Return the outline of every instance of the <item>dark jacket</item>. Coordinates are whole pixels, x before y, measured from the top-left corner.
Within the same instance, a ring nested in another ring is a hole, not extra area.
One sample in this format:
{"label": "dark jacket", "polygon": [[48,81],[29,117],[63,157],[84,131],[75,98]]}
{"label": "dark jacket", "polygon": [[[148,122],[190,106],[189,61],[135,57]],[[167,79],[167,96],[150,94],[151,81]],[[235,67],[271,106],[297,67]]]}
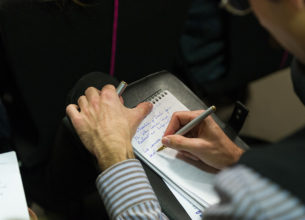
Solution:
{"label": "dark jacket", "polygon": [[[285,189],[289,191],[295,196],[299,198],[305,205],[305,192],[304,188],[305,184],[305,169],[304,171],[305,163],[305,127],[297,132],[281,141],[272,145],[257,149],[253,149],[245,153],[241,158],[240,163],[245,164],[276,183]],[[292,79],[296,93],[305,106],[305,66],[294,59],[292,66],[291,73]]]}

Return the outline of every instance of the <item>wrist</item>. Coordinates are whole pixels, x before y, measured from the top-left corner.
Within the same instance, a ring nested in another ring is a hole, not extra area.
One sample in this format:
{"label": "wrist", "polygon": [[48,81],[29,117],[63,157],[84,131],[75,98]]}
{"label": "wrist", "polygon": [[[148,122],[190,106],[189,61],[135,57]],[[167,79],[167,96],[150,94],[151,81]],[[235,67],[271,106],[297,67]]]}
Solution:
{"label": "wrist", "polygon": [[234,157],[233,162],[233,164],[238,162],[240,158],[245,151],[245,150],[242,149],[236,145]]}
{"label": "wrist", "polygon": [[103,171],[112,166],[115,164],[122,162],[128,159],[134,159],[135,157],[133,153],[131,144],[126,145],[128,146],[120,145],[119,147],[115,147],[114,145],[110,148],[103,149],[103,151],[98,151],[94,152],[94,154],[97,160],[99,168]]}
{"label": "wrist", "polygon": [[127,157],[125,158],[112,158],[102,159],[98,159],[98,166],[101,171],[103,171],[116,164],[124,161],[128,159]]}

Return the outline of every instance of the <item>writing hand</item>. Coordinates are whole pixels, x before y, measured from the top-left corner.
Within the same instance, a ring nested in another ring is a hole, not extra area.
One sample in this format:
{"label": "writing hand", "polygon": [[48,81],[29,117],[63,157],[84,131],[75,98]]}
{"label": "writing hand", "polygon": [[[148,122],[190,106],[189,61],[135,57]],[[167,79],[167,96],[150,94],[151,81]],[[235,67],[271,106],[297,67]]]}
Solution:
{"label": "writing hand", "polygon": [[174,113],[171,119],[162,139],[162,143],[166,146],[175,149],[179,151],[189,158],[196,160],[200,160],[208,165],[218,169],[222,169],[237,162],[244,151],[241,149],[230,140],[218,125],[211,116],[210,116],[205,119],[197,126],[188,133],[186,137],[178,135],[172,135],[183,126],[203,112],[201,111],[188,111],[178,112]]}
{"label": "writing hand", "polygon": [[121,102],[116,92],[116,89],[111,85],[107,85],[100,91],[90,86],[85,92],[85,94],[78,99],[78,106],[72,104],[67,106],[66,111],[67,115],[69,116],[76,131],[84,145],[91,153],[95,155],[99,163],[101,169],[104,170],[117,163],[127,159],[134,158],[134,156],[131,144],[131,140],[134,135],[139,124],[152,109],[152,104],[147,102],[139,104],[138,106],[133,109],[126,108]]}

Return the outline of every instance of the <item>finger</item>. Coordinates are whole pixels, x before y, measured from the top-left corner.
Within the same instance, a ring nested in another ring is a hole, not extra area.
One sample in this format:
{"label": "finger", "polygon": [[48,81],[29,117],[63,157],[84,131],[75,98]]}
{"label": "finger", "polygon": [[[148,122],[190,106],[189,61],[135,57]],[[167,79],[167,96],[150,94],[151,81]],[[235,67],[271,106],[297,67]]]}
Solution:
{"label": "finger", "polygon": [[101,92],[108,91],[115,92],[116,94],[116,89],[113,85],[109,84],[105,85],[101,90]]}
{"label": "finger", "polygon": [[186,157],[195,161],[199,161],[200,159],[194,155],[188,152],[184,151],[180,151],[180,153]]}
{"label": "finger", "polygon": [[81,110],[85,108],[87,108],[88,104],[87,98],[83,95],[79,97],[78,101],[78,105]]}
{"label": "finger", "polygon": [[71,120],[72,121],[76,118],[80,116],[80,112],[78,110],[79,107],[78,106],[74,104],[71,104],[67,106],[66,109],[66,113],[67,115]]}
{"label": "finger", "polygon": [[120,98],[120,101],[123,106],[124,104],[124,100],[122,96],[118,97]]}
{"label": "finger", "polygon": [[97,102],[99,97],[100,91],[97,89],[93,87],[88,87],[85,91],[85,95],[89,103],[90,103],[94,102],[93,103]]}
{"label": "finger", "polygon": [[164,134],[164,136],[171,135],[175,133],[180,128],[189,122],[196,117],[201,113],[202,113],[202,110],[197,110],[199,111],[185,111],[175,112],[172,116],[172,117]]}
{"label": "finger", "polygon": [[106,102],[109,101],[113,102],[112,101],[117,99],[118,102],[119,100],[119,98],[116,92],[116,90],[114,86],[109,84],[105,86],[104,86],[101,91],[100,98],[104,101]]}
{"label": "finger", "polygon": [[141,103],[136,107],[132,109],[131,109],[135,122],[135,126],[137,127],[141,122],[151,111],[153,107],[152,103],[148,102],[144,102],[142,103]]}
{"label": "finger", "polygon": [[205,142],[203,139],[195,138],[187,138],[183,136],[179,135],[169,135],[167,136],[162,138],[162,144],[166,146],[180,151],[184,151],[195,154],[196,153],[198,149],[203,150],[205,146]]}

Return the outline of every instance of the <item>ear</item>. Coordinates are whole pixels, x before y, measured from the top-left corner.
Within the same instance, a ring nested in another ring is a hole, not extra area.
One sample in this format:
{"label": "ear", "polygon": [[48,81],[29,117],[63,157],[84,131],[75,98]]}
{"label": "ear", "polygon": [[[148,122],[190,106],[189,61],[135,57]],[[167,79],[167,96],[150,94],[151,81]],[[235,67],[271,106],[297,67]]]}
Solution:
{"label": "ear", "polygon": [[292,3],[293,3],[294,6],[298,9],[304,9],[305,7],[305,5],[304,0],[288,0]]}

